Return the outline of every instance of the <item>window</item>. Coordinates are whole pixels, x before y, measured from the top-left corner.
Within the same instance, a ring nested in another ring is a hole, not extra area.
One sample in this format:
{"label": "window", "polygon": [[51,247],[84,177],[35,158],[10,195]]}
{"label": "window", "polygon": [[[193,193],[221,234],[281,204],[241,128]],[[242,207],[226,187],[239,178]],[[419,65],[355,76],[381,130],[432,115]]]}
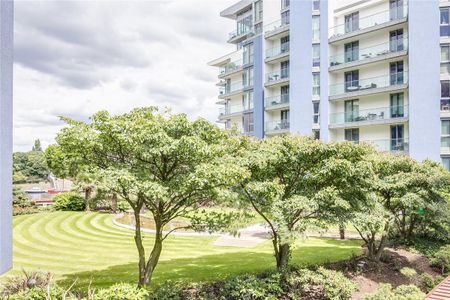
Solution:
{"label": "window", "polygon": [[243,115],[243,121],[242,119],[243,124],[243,127],[244,133],[252,133],[254,130],[254,124],[253,113],[247,113]]}
{"label": "window", "polygon": [[441,98],[450,98],[450,81],[441,81]]}
{"label": "window", "polygon": [[280,113],[281,122],[280,125],[280,129],[285,129],[289,128],[289,110],[282,110]]}
{"label": "window", "polygon": [[253,67],[251,67],[246,69],[245,69],[242,75],[242,80],[244,88],[245,87],[249,87],[253,86]]}
{"label": "window", "polygon": [[319,124],[319,119],[320,113],[319,108],[320,110],[320,102],[313,102],[313,123],[315,124]]}
{"label": "window", "polygon": [[313,10],[317,10],[316,11],[320,10],[320,0],[313,0]]}
{"label": "window", "polygon": [[391,140],[390,145],[391,151],[399,151],[404,150],[404,125],[402,124],[400,125],[394,125],[390,127],[391,133]]}
{"label": "window", "polygon": [[262,23],[257,23],[259,24],[255,24],[254,30],[256,35],[257,34],[258,34],[262,32]]}
{"label": "window", "polygon": [[348,43],[344,45],[345,53],[345,62],[357,61],[359,58],[359,42],[357,41],[349,43]]}
{"label": "window", "polygon": [[253,63],[254,49],[253,43],[249,43],[251,44],[245,44],[247,45],[243,46],[243,64],[249,64]]}
{"label": "window", "polygon": [[284,53],[289,51],[289,43],[290,39],[289,36],[285,36],[287,37],[282,37],[280,40],[280,47],[281,53]]}
{"label": "window", "polygon": [[440,36],[450,36],[450,32],[449,13],[449,7],[445,7],[447,8],[441,8],[440,11]]}
{"label": "window", "polygon": [[358,89],[359,87],[359,72],[358,70],[354,70],[354,71],[345,72],[344,74],[345,84],[345,90],[346,92],[350,92]]}
{"label": "window", "polygon": [[313,137],[317,140],[321,139],[320,138],[320,130],[314,130],[312,131],[313,133]]}
{"label": "window", "polygon": [[450,171],[450,156],[446,157],[448,156],[443,156],[442,158],[442,162],[444,166],[444,168]]}
{"label": "window", "polygon": [[255,23],[262,21],[263,17],[263,5],[262,0],[258,0],[260,1],[255,2],[254,7],[254,19]]}
{"label": "window", "polygon": [[353,128],[349,129],[345,129],[345,140],[348,141],[352,141],[358,143],[359,143],[359,128]]}
{"label": "window", "polygon": [[281,0],[281,9],[285,9],[289,7],[290,5],[290,0]]}
{"label": "window", "polygon": [[403,18],[404,16],[403,9],[404,3],[403,5],[403,0],[390,0],[390,20],[394,20]]}
{"label": "window", "polygon": [[355,99],[357,100],[348,100],[344,102],[345,116],[345,122],[353,122],[358,120],[359,116],[359,100]]}
{"label": "window", "polygon": [[242,100],[243,110],[247,110],[255,108],[254,107],[253,94],[253,90],[242,95]]}
{"label": "window", "polygon": [[390,51],[394,52],[398,51],[402,51],[404,50],[403,33],[403,29],[399,29],[390,32]]}
{"label": "window", "polygon": [[312,35],[312,39],[313,41],[317,41],[320,40],[320,17],[318,16],[313,16],[312,19],[312,31],[313,29]]}
{"label": "window", "polygon": [[404,80],[404,76],[403,72],[404,70],[404,66],[403,61],[400,61],[396,62],[390,63],[390,84],[392,85],[403,84]]}
{"label": "window", "polygon": [[404,117],[404,94],[402,93],[397,93],[395,94],[391,94],[390,97],[390,109],[391,117],[394,118]]}
{"label": "window", "polygon": [[286,12],[281,13],[281,25],[286,25],[290,23],[289,18],[290,14],[289,11],[284,11]]}
{"label": "window", "polygon": [[288,103],[289,101],[289,85],[285,86],[283,86],[280,88],[281,96],[281,103]]}
{"label": "window", "polygon": [[313,96],[320,96],[320,73],[313,73],[312,93]]}
{"label": "window", "polygon": [[355,31],[359,29],[359,12],[356,12],[345,16],[345,33],[347,33]]}
{"label": "window", "polygon": [[313,67],[319,67],[320,65],[320,45],[316,44],[312,46],[312,51]]}
{"label": "window", "polygon": [[280,77],[281,79],[290,77],[289,76],[289,61],[283,61],[285,62],[281,62],[280,67]]}
{"label": "window", "polygon": [[251,31],[253,25],[252,22],[252,15],[250,14],[242,18],[237,21],[237,35],[239,35],[247,33]]}
{"label": "window", "polygon": [[450,74],[450,45],[441,45],[441,74]]}
{"label": "window", "polygon": [[441,123],[441,148],[445,148],[450,149],[450,120],[442,120]]}

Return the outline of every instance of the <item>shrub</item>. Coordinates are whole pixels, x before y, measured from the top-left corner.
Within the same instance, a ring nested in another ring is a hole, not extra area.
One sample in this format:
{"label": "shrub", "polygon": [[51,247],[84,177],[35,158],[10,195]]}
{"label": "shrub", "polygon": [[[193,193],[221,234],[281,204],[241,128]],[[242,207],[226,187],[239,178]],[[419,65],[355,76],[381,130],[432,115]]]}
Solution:
{"label": "shrub", "polygon": [[54,202],[54,206],[53,204],[54,209],[58,210],[69,211],[81,211],[85,209],[85,203],[83,197],[79,196],[77,193],[71,192],[65,192],[67,193],[62,193],[56,196],[55,195]]}
{"label": "shrub", "polygon": [[444,279],[443,278],[442,276],[438,276],[434,277],[431,275],[427,273],[423,273],[420,277],[421,283],[421,287],[423,291],[427,293],[429,292]]}
{"label": "shrub", "polygon": [[171,281],[166,281],[163,285],[159,286],[156,291],[152,292],[149,298],[151,300],[181,300],[182,298],[180,295],[182,291],[180,287],[175,284]]}
{"label": "shrub", "polygon": [[267,300],[274,299],[278,299],[278,297],[283,291],[280,285],[281,275],[279,274],[272,274],[265,278],[259,278],[254,275],[248,274],[232,277],[225,282],[221,295],[226,299],[234,299],[238,300],[242,299],[255,300],[262,299]]}
{"label": "shrub", "polygon": [[117,208],[119,212],[125,212],[131,209],[131,207],[129,203],[125,201],[119,201],[117,205]]}
{"label": "shrub", "polygon": [[39,288],[46,289],[50,284],[52,279],[52,275],[47,272],[38,271],[30,272],[23,270],[23,274],[11,277],[6,280],[3,284],[1,292],[2,296],[7,296],[20,293],[29,289],[35,288]]}
{"label": "shrub", "polygon": [[431,265],[440,269],[441,273],[444,274],[448,272],[450,272],[450,245],[447,245],[442,247],[435,253],[434,253],[430,260]]}
{"label": "shrub", "polygon": [[149,296],[149,292],[147,290],[138,288],[134,285],[121,283],[120,284],[116,284],[106,289],[100,289],[94,296],[94,300],[140,300],[145,299]]}
{"label": "shrub", "polygon": [[45,300],[49,299],[54,300],[73,299],[69,297],[64,297],[65,291],[61,288],[56,285],[53,285],[46,288],[39,287],[35,287],[30,289],[23,290],[16,294],[9,296],[7,300]]}
{"label": "shrub", "polygon": [[401,285],[394,289],[393,290],[391,284],[380,284],[380,285],[376,292],[365,296],[363,299],[366,300],[422,300],[426,295],[417,287],[413,285]]}

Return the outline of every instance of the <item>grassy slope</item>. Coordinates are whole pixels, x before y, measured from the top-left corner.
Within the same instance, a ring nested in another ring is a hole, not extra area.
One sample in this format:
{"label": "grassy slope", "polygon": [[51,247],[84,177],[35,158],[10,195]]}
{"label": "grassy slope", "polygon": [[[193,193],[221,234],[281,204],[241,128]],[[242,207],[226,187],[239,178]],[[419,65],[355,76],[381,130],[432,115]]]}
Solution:
{"label": "grassy slope", "polygon": [[[77,286],[87,286],[91,280],[93,286],[106,286],[116,282],[135,282],[137,277],[137,254],[133,239],[133,232],[113,225],[111,215],[95,213],[55,212],[14,217],[14,268],[9,274],[17,273],[23,268],[27,270],[41,269],[50,271],[65,284],[78,280]],[[193,237],[171,236],[165,242],[161,262],[156,271],[155,282],[160,283],[168,279],[174,280],[197,281],[212,280],[247,271],[262,271],[274,267],[274,260],[271,254],[271,243],[267,242],[251,249],[228,247],[217,247],[213,245],[214,237]],[[292,258],[294,264],[316,264],[343,259],[360,250],[359,241],[342,241],[327,239],[310,238],[299,242],[300,246],[295,249]],[[145,235],[145,241],[147,248],[151,246],[153,236]]]}

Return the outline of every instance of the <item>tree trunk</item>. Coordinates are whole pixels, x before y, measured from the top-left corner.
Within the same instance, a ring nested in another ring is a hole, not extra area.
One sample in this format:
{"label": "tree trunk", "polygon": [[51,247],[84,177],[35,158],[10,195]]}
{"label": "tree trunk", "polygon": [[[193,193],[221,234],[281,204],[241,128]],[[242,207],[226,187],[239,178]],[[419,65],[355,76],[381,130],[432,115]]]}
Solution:
{"label": "tree trunk", "polygon": [[340,239],[343,240],[345,239],[345,226],[343,225],[339,225],[339,229]]}
{"label": "tree trunk", "polygon": [[89,187],[85,189],[85,211],[89,211],[91,210],[90,205],[90,200],[92,192],[92,188],[90,187]]}
{"label": "tree trunk", "polygon": [[135,234],[134,238],[136,246],[138,250],[139,260],[138,265],[139,269],[139,273],[138,286],[142,287],[142,286],[146,285],[145,272],[146,274],[145,255],[145,250],[142,241],[141,229],[140,212],[142,205],[138,206],[134,208],[135,226]]}
{"label": "tree trunk", "polygon": [[150,285],[154,271],[159,261],[160,256],[162,251],[163,236],[162,235],[162,226],[160,222],[157,222],[156,225],[155,232],[156,230],[154,245],[148,261],[146,265],[145,279],[145,285]]}
{"label": "tree trunk", "polygon": [[115,193],[113,193],[111,199],[111,208],[114,213],[117,213],[117,208],[118,210],[117,204],[118,200],[117,198],[117,194]]}
{"label": "tree trunk", "polygon": [[284,270],[288,267],[290,252],[290,245],[288,244],[281,244],[283,245],[279,245],[278,250],[276,255],[277,269],[280,271]]}

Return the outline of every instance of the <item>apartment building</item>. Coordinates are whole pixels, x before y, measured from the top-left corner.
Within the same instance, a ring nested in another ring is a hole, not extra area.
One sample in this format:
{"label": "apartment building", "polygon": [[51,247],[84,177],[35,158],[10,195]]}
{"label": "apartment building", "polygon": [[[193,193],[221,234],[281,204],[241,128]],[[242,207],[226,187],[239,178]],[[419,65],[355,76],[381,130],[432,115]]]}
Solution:
{"label": "apartment building", "polygon": [[0,3],[0,274],[8,270],[12,265],[12,84],[13,78],[12,74],[13,68],[13,2],[2,0]]}
{"label": "apartment building", "polygon": [[307,1],[291,0],[242,0],[222,11],[221,16],[234,20],[236,28],[229,36],[228,42],[236,45],[236,51],[208,63],[219,68],[219,121],[230,127],[236,126],[244,134],[264,138],[279,134],[294,133],[314,136],[326,141],[341,141],[346,140],[371,143],[379,150],[407,154],[416,159],[430,159],[441,162],[450,169],[450,46],[449,1],[387,0],[311,0]]}

